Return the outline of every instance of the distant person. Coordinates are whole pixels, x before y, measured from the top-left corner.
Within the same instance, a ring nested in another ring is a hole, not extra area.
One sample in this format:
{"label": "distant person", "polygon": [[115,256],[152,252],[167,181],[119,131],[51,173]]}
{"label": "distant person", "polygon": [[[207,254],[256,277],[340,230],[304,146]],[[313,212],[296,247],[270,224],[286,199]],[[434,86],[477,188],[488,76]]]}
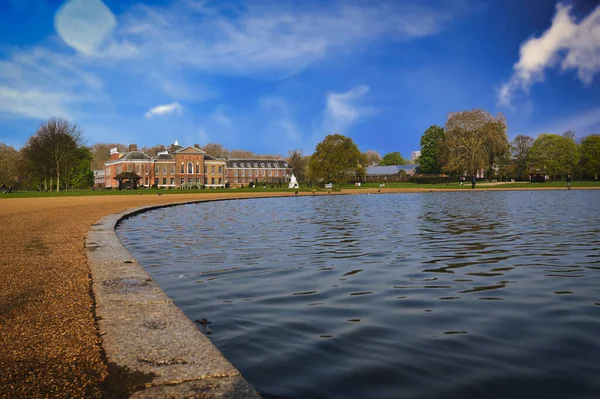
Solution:
{"label": "distant person", "polygon": [[476,185],[476,177],[474,173],[472,176],[472,189],[474,189]]}
{"label": "distant person", "polygon": [[1,188],[2,193],[5,193],[6,191],[6,186],[7,185],[3,184],[2,183]]}
{"label": "distant person", "polygon": [[571,190],[571,184],[572,178],[570,174],[568,175],[567,176],[567,184],[568,190]]}

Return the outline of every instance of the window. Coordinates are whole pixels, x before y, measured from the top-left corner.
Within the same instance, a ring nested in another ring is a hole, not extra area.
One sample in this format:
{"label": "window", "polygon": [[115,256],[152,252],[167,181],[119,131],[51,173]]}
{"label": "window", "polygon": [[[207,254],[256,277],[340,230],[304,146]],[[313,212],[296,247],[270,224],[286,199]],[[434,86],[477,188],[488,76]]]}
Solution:
{"label": "window", "polygon": [[222,166],[219,166],[218,169],[218,173],[221,174],[222,172]]}
{"label": "window", "polygon": [[187,166],[187,173],[189,174],[193,174],[193,165],[190,161]]}
{"label": "window", "polygon": [[163,166],[162,170],[163,168],[163,174],[165,174],[166,176],[167,172],[167,167],[165,166]]}
{"label": "window", "polygon": [[215,183],[215,178],[211,178],[211,184],[214,185]]}
{"label": "window", "polygon": [[180,171],[181,173],[185,173],[184,163],[182,161]]}
{"label": "window", "polygon": [[219,177],[218,180],[218,184],[222,184],[222,178]]}
{"label": "window", "polygon": [[173,178],[170,178],[170,185],[175,185],[175,178],[171,177]]}
{"label": "window", "polygon": [[159,172],[159,166],[155,166],[155,174],[158,174]]}
{"label": "window", "polygon": [[192,183],[193,182],[193,178],[188,178],[188,183]]}
{"label": "window", "polygon": [[258,163],[254,163],[254,167],[257,168],[258,167]]}
{"label": "window", "polygon": [[166,185],[167,183],[167,178],[163,177],[162,182],[163,185]]}
{"label": "window", "polygon": [[272,171],[270,170],[268,170],[268,176],[271,177],[272,175]]}
{"label": "window", "polygon": [[180,183],[183,184],[185,183],[185,178],[180,178]]}
{"label": "window", "polygon": [[238,175],[238,171],[236,168],[234,171],[234,176],[237,177]]}
{"label": "window", "polygon": [[240,163],[240,167],[243,168],[244,167],[244,163]]}
{"label": "window", "polygon": [[141,166],[140,164],[136,164],[136,173],[139,175],[141,172]]}
{"label": "window", "polygon": [[117,165],[116,168],[116,174],[117,174],[121,173],[122,169],[122,166],[121,165]]}
{"label": "window", "polygon": [[196,179],[196,183],[199,183],[200,182],[200,178],[197,177]]}
{"label": "window", "polygon": [[211,174],[215,174],[215,166],[211,166]]}
{"label": "window", "polygon": [[264,165],[266,164],[262,163],[260,164],[261,168],[264,168],[266,166]]}
{"label": "window", "polygon": [[267,164],[268,168],[271,168],[271,163],[269,163]]}
{"label": "window", "polygon": [[252,170],[248,170],[248,175],[247,173],[248,177],[252,177]]}
{"label": "window", "polygon": [[158,185],[159,179],[157,178],[154,179],[154,184],[157,185]]}
{"label": "window", "polygon": [[175,174],[175,166],[171,166],[171,174]]}
{"label": "window", "polygon": [[245,177],[245,171],[243,168],[241,171],[241,176],[244,177]]}
{"label": "window", "polygon": [[195,173],[200,173],[199,170],[199,164],[197,163],[196,162]]}
{"label": "window", "polygon": [[235,178],[234,181],[234,183],[239,183],[239,179],[237,178]]}
{"label": "window", "polygon": [[233,163],[232,166],[235,168],[237,168],[237,163]]}
{"label": "window", "polygon": [[148,177],[145,177],[144,182],[145,185],[148,185]]}
{"label": "window", "polygon": [[208,180],[205,176],[204,181],[205,186],[207,183],[208,185]]}

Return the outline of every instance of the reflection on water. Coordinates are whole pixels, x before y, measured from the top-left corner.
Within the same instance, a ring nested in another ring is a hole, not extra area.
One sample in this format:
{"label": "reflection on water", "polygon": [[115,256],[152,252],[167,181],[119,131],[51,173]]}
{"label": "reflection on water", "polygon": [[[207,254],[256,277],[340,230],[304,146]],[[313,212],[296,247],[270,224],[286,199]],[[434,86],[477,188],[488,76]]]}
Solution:
{"label": "reflection on water", "polygon": [[597,337],[600,330],[600,216],[594,208],[600,203],[600,191],[562,191],[536,192],[478,192],[278,198],[207,203],[155,210],[124,221],[117,230],[121,240],[192,320],[205,318],[212,321],[210,338],[265,397],[380,398],[404,397],[409,398],[591,398],[600,397],[600,344]]}

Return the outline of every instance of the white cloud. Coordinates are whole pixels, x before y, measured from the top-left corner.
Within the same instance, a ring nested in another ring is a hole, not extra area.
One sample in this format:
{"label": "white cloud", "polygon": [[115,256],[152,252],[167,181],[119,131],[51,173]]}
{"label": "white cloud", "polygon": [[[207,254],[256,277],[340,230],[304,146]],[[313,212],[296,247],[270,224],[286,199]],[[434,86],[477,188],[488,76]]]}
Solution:
{"label": "white cloud", "polygon": [[572,130],[576,133],[578,138],[591,134],[600,132],[600,107],[595,107],[582,112],[573,114],[556,119],[551,120],[546,124],[538,126],[537,128],[528,130],[525,134],[534,137],[541,133],[550,133],[561,134],[568,130]]}
{"label": "white cloud", "polygon": [[15,114],[37,119],[46,119],[52,117],[69,117],[69,114],[64,105],[65,105],[73,100],[65,93],[34,90],[21,91],[6,87],[0,86],[0,112]]}
{"label": "white cloud", "polygon": [[343,93],[328,93],[326,97],[326,114],[324,123],[327,133],[342,133],[349,126],[359,119],[372,115],[374,112],[373,108],[358,105],[358,100],[369,91],[369,87],[365,85],[361,85]]}
{"label": "white cloud", "polygon": [[578,24],[571,14],[572,7],[557,3],[556,12],[551,25],[539,38],[530,38],[521,45],[519,61],[514,65],[512,78],[499,89],[499,102],[503,105],[509,105],[514,94],[520,90],[527,92],[531,84],[544,80],[544,72],[546,68],[554,67],[560,64],[561,70],[576,69],[579,77],[585,83],[591,83],[595,74],[600,70],[600,5]]}
{"label": "white cloud", "polygon": [[146,119],[150,119],[157,115],[161,115],[173,113],[181,113],[182,109],[183,109],[182,105],[176,102],[164,105],[160,105],[152,108],[144,114]]}

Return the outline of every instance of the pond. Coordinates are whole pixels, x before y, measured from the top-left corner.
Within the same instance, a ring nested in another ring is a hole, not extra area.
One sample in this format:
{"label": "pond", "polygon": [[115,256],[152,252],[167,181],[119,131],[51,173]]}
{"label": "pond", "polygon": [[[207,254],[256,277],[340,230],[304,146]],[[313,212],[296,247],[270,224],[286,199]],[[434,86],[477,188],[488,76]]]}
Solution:
{"label": "pond", "polygon": [[469,191],[468,192],[300,197],[207,202],[153,210],[123,221],[116,230],[120,240],[191,320],[207,318],[211,322],[209,338],[266,398],[600,398],[600,191]]}

